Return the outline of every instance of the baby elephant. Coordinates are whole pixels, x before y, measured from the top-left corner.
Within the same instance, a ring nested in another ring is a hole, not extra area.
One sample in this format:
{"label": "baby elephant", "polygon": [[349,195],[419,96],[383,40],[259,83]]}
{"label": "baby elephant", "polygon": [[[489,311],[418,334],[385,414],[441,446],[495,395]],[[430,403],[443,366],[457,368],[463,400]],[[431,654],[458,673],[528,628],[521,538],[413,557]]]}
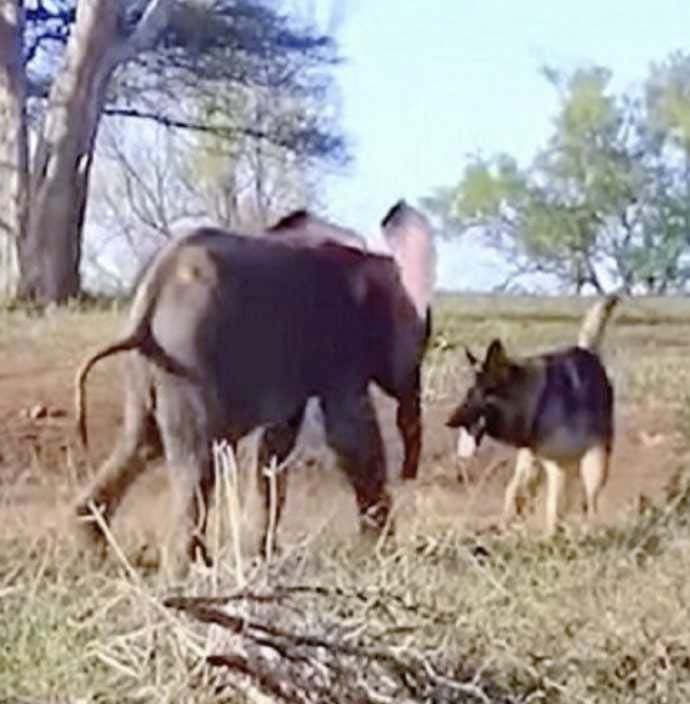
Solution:
{"label": "baby elephant", "polygon": [[[326,437],[354,489],[363,524],[381,528],[387,521],[390,503],[386,487],[386,469],[380,429],[367,387],[372,380],[399,402],[398,423],[405,446],[407,478],[416,475],[420,441],[419,374],[427,337],[434,246],[426,219],[402,201],[393,207],[382,223],[395,256],[375,255],[326,237],[300,236],[299,228],[288,237],[250,237],[203,226],[169,244],[157,255],[140,280],[123,337],[93,354],[80,369],[77,381],[77,408],[79,428],[86,441],[84,388],[87,374],[95,362],[115,353],[126,352],[124,424],[114,450],[75,507],[92,539],[103,541],[96,522],[86,523],[94,504],[107,524],[127,490],[144,468],[141,450],[152,433],[159,436],[174,489],[173,515],[176,528],[169,552],[175,572],[185,571],[189,560],[198,554],[208,562],[204,539],[208,503],[213,483],[212,442],[223,438],[233,444],[257,427],[264,427],[260,465],[274,454],[280,463],[293,450],[308,398],[318,397],[324,413]],[[278,474],[278,518],[284,502],[286,473]],[[267,478],[261,477],[260,485],[268,502]],[[271,524],[266,516],[264,537]]]}

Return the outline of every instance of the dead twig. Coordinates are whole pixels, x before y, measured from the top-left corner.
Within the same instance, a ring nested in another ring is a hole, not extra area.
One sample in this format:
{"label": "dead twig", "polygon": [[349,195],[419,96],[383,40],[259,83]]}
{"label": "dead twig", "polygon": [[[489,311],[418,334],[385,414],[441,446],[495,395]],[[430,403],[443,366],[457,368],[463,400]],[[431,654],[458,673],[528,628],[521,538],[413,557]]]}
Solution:
{"label": "dead twig", "polygon": [[[201,623],[215,625],[228,631],[247,655],[234,652],[209,655],[207,659],[209,665],[224,668],[248,677],[261,691],[282,701],[301,702],[336,702],[449,701],[481,702],[487,704],[492,701],[483,690],[479,676],[468,683],[442,671],[432,658],[439,658],[439,653],[422,652],[409,647],[408,643],[386,644],[370,625],[376,622],[371,596],[367,602],[363,620],[357,623],[356,634],[343,637],[343,623],[322,624],[320,628],[329,635],[304,630],[304,617],[297,623],[291,610],[292,623],[283,625],[287,613],[280,607],[286,598],[297,593],[333,596],[336,590],[300,585],[265,594],[244,592],[224,597],[176,597],[165,600],[164,605],[184,612]],[[253,601],[255,607],[270,607],[271,620],[227,612],[228,603],[237,605],[238,600]],[[414,634],[413,627],[387,629],[387,635]]]}

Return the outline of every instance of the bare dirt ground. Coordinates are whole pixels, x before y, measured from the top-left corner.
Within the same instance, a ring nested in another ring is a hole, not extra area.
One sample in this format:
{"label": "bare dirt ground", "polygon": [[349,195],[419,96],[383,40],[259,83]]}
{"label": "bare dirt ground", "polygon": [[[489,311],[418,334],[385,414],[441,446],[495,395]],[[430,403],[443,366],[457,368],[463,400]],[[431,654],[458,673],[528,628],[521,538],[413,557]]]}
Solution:
{"label": "bare dirt ground", "polygon": [[[104,362],[93,375],[88,398],[90,436],[92,440],[91,466],[76,447],[73,431],[73,374],[85,352],[115,334],[120,316],[114,313],[57,314],[51,319],[23,319],[15,322],[1,344],[0,417],[0,524],[33,537],[43,531],[64,530],[66,510],[77,486],[107,454],[120,427],[120,369],[116,360]],[[496,522],[500,514],[503,490],[512,470],[513,451],[488,442],[470,466],[461,466],[454,455],[455,435],[443,425],[455,397],[452,388],[436,389],[425,402],[424,450],[418,482],[402,487],[396,476],[401,454],[394,426],[392,403],[376,394],[388,454],[392,486],[401,506],[397,521],[402,530],[418,525],[481,528]],[[611,476],[602,498],[602,521],[613,522],[625,511],[635,510],[642,499],[657,499],[679,463],[683,450],[678,428],[678,407],[653,394],[631,399],[625,392],[617,410],[617,436]],[[356,531],[354,500],[346,481],[334,468],[332,458],[320,452],[320,429],[311,428],[303,435],[307,448],[317,461],[301,462],[292,470],[282,536],[297,536],[305,533],[344,536]],[[147,534],[158,531],[167,513],[167,481],[163,468],[154,466],[134,488],[124,506],[118,529]],[[614,374],[628,383],[625,355],[613,355]],[[541,521],[543,514],[540,506],[531,522]],[[573,518],[579,518],[579,506],[572,508]],[[459,350],[446,354],[460,356]]]}

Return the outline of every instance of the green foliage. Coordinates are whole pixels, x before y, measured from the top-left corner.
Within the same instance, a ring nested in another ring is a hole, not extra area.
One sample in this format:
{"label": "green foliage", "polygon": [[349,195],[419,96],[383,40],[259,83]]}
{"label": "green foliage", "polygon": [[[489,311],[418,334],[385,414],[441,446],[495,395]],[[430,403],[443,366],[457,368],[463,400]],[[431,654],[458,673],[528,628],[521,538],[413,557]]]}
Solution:
{"label": "green foliage", "polygon": [[650,111],[650,123],[662,134],[667,131],[687,149],[690,147],[690,56],[679,52],[671,55],[666,62],[651,67],[651,74],[646,87],[646,95]]}
{"label": "green foliage", "polygon": [[518,274],[540,272],[555,276],[562,283],[578,292],[588,285],[600,292],[609,286],[659,295],[672,290],[684,290],[690,275],[690,55],[674,54],[665,62],[652,68],[641,92],[616,95],[610,90],[611,72],[603,67],[581,68],[568,75],[546,67],[542,72],[560,96],[560,106],[548,141],[524,170],[506,153],[490,158],[478,158],[467,166],[457,186],[439,190],[424,203],[448,225],[450,234],[479,228],[488,243],[508,256]]}
{"label": "green foliage", "polygon": [[517,164],[514,159],[506,155],[499,155],[493,164],[479,160],[467,166],[463,179],[464,187],[461,192],[457,193],[454,207],[457,214],[470,218],[477,218],[488,213],[495,217],[500,216],[506,206],[518,202],[526,193],[526,185],[524,177],[519,171]]}

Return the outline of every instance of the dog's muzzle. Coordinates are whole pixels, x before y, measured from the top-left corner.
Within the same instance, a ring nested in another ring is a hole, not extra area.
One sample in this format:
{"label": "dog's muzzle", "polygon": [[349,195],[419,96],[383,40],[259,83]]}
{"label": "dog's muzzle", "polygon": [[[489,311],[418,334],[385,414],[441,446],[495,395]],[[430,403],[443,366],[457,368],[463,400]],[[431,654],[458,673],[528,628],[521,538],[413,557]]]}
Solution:
{"label": "dog's muzzle", "polygon": [[456,450],[458,457],[465,459],[471,458],[475,454],[481,443],[486,431],[486,421],[482,415],[476,422],[469,427],[461,426],[459,429]]}

